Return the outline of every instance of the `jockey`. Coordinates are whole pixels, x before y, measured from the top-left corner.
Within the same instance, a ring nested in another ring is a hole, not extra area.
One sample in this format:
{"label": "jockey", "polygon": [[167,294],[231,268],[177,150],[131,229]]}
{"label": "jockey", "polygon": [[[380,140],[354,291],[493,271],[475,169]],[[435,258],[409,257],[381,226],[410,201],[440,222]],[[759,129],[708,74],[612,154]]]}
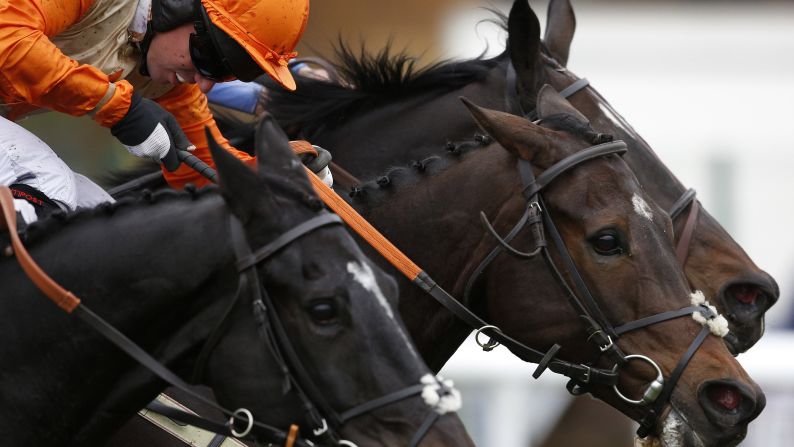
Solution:
{"label": "jockey", "polygon": [[204,184],[208,181],[178,161],[175,150],[190,150],[205,162],[212,164],[203,128],[207,125],[217,141],[243,161],[252,157],[231,147],[219,132],[207,105],[205,94],[217,82],[233,80],[250,81],[264,73],[291,91],[296,87],[287,65],[308,21],[309,0],[20,0],[0,3],[0,185],[11,186],[24,217],[31,211],[21,201],[37,206],[51,203],[70,210],[112,200],[104,191],[84,177],[71,171],[48,146],[12,121],[38,109],[56,110],[74,116],[90,115],[99,125],[106,127],[134,155],[162,162],[166,179],[172,187],[181,188],[187,183]]}

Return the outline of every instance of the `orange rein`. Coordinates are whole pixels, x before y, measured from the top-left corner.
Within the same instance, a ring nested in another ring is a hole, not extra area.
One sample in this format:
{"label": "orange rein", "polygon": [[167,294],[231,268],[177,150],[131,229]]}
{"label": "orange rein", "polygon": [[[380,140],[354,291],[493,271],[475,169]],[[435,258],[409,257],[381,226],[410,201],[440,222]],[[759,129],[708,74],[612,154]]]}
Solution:
{"label": "orange rein", "polygon": [[36,286],[52,301],[63,310],[70,313],[80,305],[80,299],[67,290],[63,288],[45,273],[34,261],[21,242],[16,229],[16,213],[13,202],[13,195],[8,187],[2,186],[0,190],[0,207],[4,216],[0,221],[0,229],[6,227],[10,236],[13,252],[5,251],[6,256],[10,256],[15,252],[19,263],[23,270]]}
{"label": "orange rein", "polygon": [[326,205],[344,220],[346,224],[363,238],[387,260],[408,278],[414,281],[422,270],[349,205],[330,188],[323,183],[310,169],[305,168],[315,190]]}
{"label": "orange rein", "polygon": [[[316,192],[327,206],[344,220],[347,225],[363,238],[387,260],[409,279],[414,281],[422,270],[349,205],[330,188],[322,182],[316,174],[308,168],[305,168],[311,182]],[[298,140],[289,142],[296,155],[307,153],[317,156],[317,152],[308,141]]]}
{"label": "orange rein", "polygon": [[[331,189],[327,186],[309,169],[305,168],[314,189],[326,205],[339,216],[387,260],[409,279],[413,281],[418,277],[422,270]],[[21,242],[16,231],[16,214],[13,204],[13,197],[8,187],[0,187],[0,206],[2,210],[4,219],[0,223],[0,229],[4,226],[8,228],[12,246],[22,268],[40,290],[51,300],[63,310],[70,314],[80,303],[80,299],[54,281],[36,264]],[[306,141],[294,141],[289,143],[296,154],[310,153],[317,154],[313,147]]]}

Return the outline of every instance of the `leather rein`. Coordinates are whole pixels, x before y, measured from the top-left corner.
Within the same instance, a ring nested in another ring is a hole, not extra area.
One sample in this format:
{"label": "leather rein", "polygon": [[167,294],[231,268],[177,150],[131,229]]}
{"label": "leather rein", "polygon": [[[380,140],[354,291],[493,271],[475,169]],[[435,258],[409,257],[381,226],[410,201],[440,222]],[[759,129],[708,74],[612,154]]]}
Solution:
{"label": "leather rein", "polygon": [[[207,359],[227,322],[232,309],[246,292],[250,297],[260,339],[276,359],[284,377],[286,389],[293,389],[300,398],[309,418],[317,427],[312,430],[313,436],[331,444],[356,447],[352,442],[341,439],[337,431],[345,422],[374,410],[421,394],[426,385],[413,385],[356,406],[341,413],[334,411],[324,398],[301,361],[288,336],[267,291],[262,285],[256,267],[299,238],[322,227],[341,224],[342,220],[337,215],[324,212],[300,224],[253,252],[247,242],[242,225],[233,214],[229,214],[229,226],[239,274],[238,291],[230,307],[203,347],[197,363],[195,376],[200,377]],[[10,189],[0,186],[0,229],[7,227],[12,245],[4,250],[5,257],[15,255],[23,270],[40,291],[65,312],[76,316],[161,379],[229,417],[227,423],[217,423],[183,411],[157,403],[150,404],[148,408],[173,419],[213,432],[221,436],[256,441],[263,441],[288,447],[311,447],[315,445],[311,440],[299,438],[297,426],[293,425],[287,431],[256,421],[249,410],[242,408],[232,411],[193,391],[188,384],[119,331],[84,305],[79,298],[52,280],[35,262],[22,244],[16,229],[16,214]],[[440,415],[432,410],[415,434],[410,445],[417,445]],[[439,381],[440,393],[448,392],[446,386]]]}
{"label": "leather rein", "polygon": [[[694,305],[649,316],[615,327],[607,320],[579,272],[543,202],[542,190],[553,178],[586,160],[611,154],[622,155],[628,149],[623,141],[616,141],[595,146],[572,155],[552,166],[535,179],[530,162],[519,159],[519,170],[524,186],[524,195],[527,200],[527,211],[503,240],[483,216],[485,227],[500,243],[479,265],[467,283],[466,299],[477,278],[503,248],[510,254],[521,259],[528,259],[541,254],[585,325],[589,341],[597,345],[601,355],[609,357],[615,364],[610,371],[614,376],[629,360],[639,360],[653,366],[658,376],[646,389],[641,399],[634,400],[627,397],[618,389],[617,382],[609,383],[618,397],[625,402],[646,409],[646,415],[639,420],[638,436],[644,437],[651,433],[684,370],[711,330],[705,324],[678,362],[671,374],[665,379],[660,367],[648,356],[635,354],[626,356],[616,344],[620,336],[628,332],[673,319],[700,314],[707,320],[715,319],[718,315],[705,304]],[[693,190],[689,190],[676,203],[669,215],[674,219],[689,203],[693,203],[684,231],[676,249],[677,257],[683,268],[688,248],[695,226],[698,209]],[[508,110],[532,120],[534,112],[526,113],[521,106],[516,87],[516,71],[510,62],[507,67],[505,96]],[[536,249],[533,253],[523,253],[511,247],[509,243],[528,224],[534,236]],[[572,288],[556,266],[548,251],[548,244],[544,237],[544,229],[550,236],[573,283]],[[594,380],[582,381],[574,378],[568,384],[567,389],[574,395],[587,393]],[[580,79],[559,93],[566,98],[587,87],[590,83],[585,79]],[[560,348],[556,343],[548,352],[547,357],[552,358]],[[589,151],[594,157],[585,156]],[[534,377],[539,375],[537,370]]]}

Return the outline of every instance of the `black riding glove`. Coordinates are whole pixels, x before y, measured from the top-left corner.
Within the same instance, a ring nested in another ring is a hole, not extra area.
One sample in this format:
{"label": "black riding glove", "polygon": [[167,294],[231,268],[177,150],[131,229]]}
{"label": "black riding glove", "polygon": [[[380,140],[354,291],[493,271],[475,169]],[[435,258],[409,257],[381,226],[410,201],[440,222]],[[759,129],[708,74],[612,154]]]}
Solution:
{"label": "black riding glove", "polygon": [[174,116],[152,100],[141,97],[138,93],[133,92],[129,109],[127,113],[118,123],[111,127],[111,132],[127,149],[130,153],[138,157],[148,158],[163,164],[168,171],[175,171],[180,165],[177,150],[184,150],[191,151],[195,149],[179,126]]}

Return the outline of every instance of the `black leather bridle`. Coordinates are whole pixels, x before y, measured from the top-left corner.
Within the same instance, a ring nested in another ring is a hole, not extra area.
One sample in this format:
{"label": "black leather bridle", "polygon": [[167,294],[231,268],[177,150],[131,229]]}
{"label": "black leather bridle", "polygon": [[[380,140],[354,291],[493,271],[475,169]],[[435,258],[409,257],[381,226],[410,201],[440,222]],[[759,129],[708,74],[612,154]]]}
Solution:
{"label": "black leather bridle", "polygon": [[[236,265],[240,275],[240,295],[247,291],[251,298],[255,320],[260,338],[276,360],[285,380],[285,390],[293,389],[301,400],[309,420],[315,425],[313,436],[331,445],[355,446],[352,442],[343,440],[337,431],[350,420],[375,410],[421,394],[427,385],[421,384],[413,385],[358,405],[343,412],[336,411],[327,401],[302,362],[275,309],[274,305],[266,289],[262,286],[256,267],[280,250],[304,235],[324,226],[342,224],[342,220],[335,214],[323,212],[317,216],[293,228],[253,253],[246,240],[244,231],[240,222],[232,214],[230,219],[231,239],[237,260]],[[412,447],[418,444],[441,414],[431,409],[408,445]],[[445,394],[451,391],[439,380],[439,393]],[[212,346],[208,344],[207,353],[204,357],[208,356]]]}
{"label": "black leather bridle", "polygon": [[[247,242],[242,225],[234,215],[230,214],[229,221],[232,242],[236,257],[236,266],[240,273],[237,293],[218,325],[208,338],[199,356],[194,376],[200,377],[210,353],[219,340],[225,327],[229,324],[229,317],[233,308],[244,294],[250,295],[255,319],[263,346],[273,354],[284,377],[285,391],[291,389],[298,395],[309,419],[315,426],[312,431],[314,439],[319,440],[325,445],[356,447],[354,443],[341,439],[337,431],[345,422],[382,407],[422,394],[427,385],[421,384],[410,386],[359,405],[340,413],[334,410],[324,398],[298,356],[266,290],[262,285],[256,267],[273,256],[280,250],[305,235],[325,226],[341,224],[341,220],[337,215],[323,212],[317,216],[298,225],[256,251],[252,252]],[[298,447],[311,447],[315,445],[310,439],[296,438],[286,431],[254,420],[252,413],[244,408],[231,411],[191,389],[189,385],[102,318],[92,312],[84,304],[74,309],[74,314],[87,323],[107,339],[157,376],[190,396],[220,411],[231,419],[225,423],[217,423],[154,401],[146,408],[172,419],[214,432],[218,435],[209,445],[220,445],[225,437],[266,442],[282,445],[292,436],[291,445]],[[417,445],[441,414],[432,409],[415,433],[409,445]],[[438,379],[436,390],[440,398],[452,392],[450,388]]]}
{"label": "black leather bridle", "polygon": [[[567,388],[573,395],[588,393],[593,384],[611,386],[619,398],[625,402],[645,409],[645,414],[639,421],[638,435],[644,437],[651,433],[684,370],[711,330],[705,324],[666,380],[659,366],[649,356],[624,354],[616,343],[620,335],[666,321],[699,313],[708,321],[718,316],[706,305],[694,305],[653,315],[615,327],[608,320],[584,281],[543,201],[542,191],[552,181],[561,174],[587,161],[602,157],[623,154],[628,149],[623,141],[615,141],[594,146],[571,155],[550,167],[536,178],[529,160],[518,159],[518,168],[524,187],[522,192],[527,202],[526,210],[518,222],[504,238],[498,235],[485,216],[481,214],[485,228],[499,243],[480,263],[467,282],[463,302],[469,302],[469,296],[478,278],[502,250],[520,259],[528,259],[541,255],[566,294],[571,305],[581,318],[588,334],[588,340],[597,346],[600,354],[593,362],[578,364],[566,362],[555,357],[562,346],[555,344],[544,354],[528,347],[503,334],[498,328],[477,317],[466,316],[464,320],[477,330],[476,336],[483,334],[492,338],[486,342],[477,341],[484,350],[490,350],[502,343],[520,358],[539,364],[532,377],[538,378],[546,368],[570,377]],[[658,375],[644,392],[641,399],[632,400],[618,390],[618,374],[623,366],[631,360],[640,360],[650,364]],[[516,97],[514,68],[509,63],[507,71],[507,88],[506,95],[508,109],[527,118]],[[524,227],[528,228],[534,239],[534,252],[526,253],[511,247],[509,243]],[[573,283],[568,282],[555,264],[549,253],[546,232],[550,235],[551,243],[556,249]],[[588,86],[587,80],[581,80],[564,90],[568,96]],[[592,366],[604,355],[614,363],[612,369],[602,369]]]}

